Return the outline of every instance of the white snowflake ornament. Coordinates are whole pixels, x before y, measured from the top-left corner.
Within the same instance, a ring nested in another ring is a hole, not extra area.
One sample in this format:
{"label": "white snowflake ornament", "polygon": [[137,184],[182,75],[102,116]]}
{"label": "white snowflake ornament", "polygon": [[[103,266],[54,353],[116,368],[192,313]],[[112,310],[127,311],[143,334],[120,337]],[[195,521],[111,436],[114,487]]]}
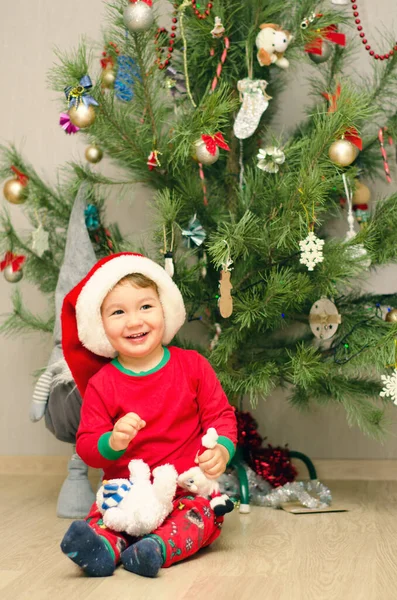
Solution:
{"label": "white snowflake ornament", "polygon": [[385,385],[379,395],[382,397],[390,397],[395,405],[397,405],[397,368],[395,368],[392,374],[388,376],[384,375],[381,376],[381,379]]}
{"label": "white snowflake ornament", "polygon": [[324,240],[319,238],[311,231],[305,239],[299,242],[301,253],[300,263],[306,265],[309,271],[313,271],[313,270],[316,265],[324,260],[323,253]]}

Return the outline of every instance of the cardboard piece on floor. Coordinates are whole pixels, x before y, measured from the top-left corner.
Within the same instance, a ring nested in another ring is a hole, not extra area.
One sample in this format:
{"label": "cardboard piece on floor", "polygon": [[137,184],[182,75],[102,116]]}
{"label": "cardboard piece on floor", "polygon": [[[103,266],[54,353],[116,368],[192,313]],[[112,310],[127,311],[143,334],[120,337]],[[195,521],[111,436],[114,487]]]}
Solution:
{"label": "cardboard piece on floor", "polygon": [[311,514],[318,513],[341,512],[345,512],[349,510],[336,505],[334,505],[324,508],[319,508],[311,509],[301,505],[299,502],[293,503],[289,502],[287,503],[281,504],[281,508],[285,511],[294,514]]}

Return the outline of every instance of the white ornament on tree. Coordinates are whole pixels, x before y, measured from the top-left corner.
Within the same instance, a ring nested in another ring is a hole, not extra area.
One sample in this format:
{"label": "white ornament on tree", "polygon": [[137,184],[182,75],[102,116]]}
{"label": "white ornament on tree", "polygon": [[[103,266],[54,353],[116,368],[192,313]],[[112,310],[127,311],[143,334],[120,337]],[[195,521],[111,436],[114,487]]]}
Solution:
{"label": "white ornament on tree", "polygon": [[323,251],[324,241],[316,236],[312,230],[305,239],[299,242],[301,253],[300,263],[306,265],[309,271],[313,271],[314,267],[319,263],[324,262]]}
{"label": "white ornament on tree", "polygon": [[381,376],[381,379],[385,385],[379,395],[382,397],[390,397],[395,405],[397,405],[397,368],[395,368],[392,374],[388,376],[384,375]]}
{"label": "white ornament on tree", "polygon": [[49,248],[49,232],[45,231],[41,224],[39,224],[38,228],[33,232],[32,237],[32,248],[40,258]]}
{"label": "white ornament on tree", "polygon": [[238,81],[237,88],[240,94],[240,101],[242,105],[237,115],[233,128],[235,136],[239,139],[245,139],[253,135],[257,128],[262,115],[267,108],[271,97],[264,91],[269,83],[265,80],[255,80],[246,78]]}
{"label": "white ornament on tree", "polygon": [[277,173],[279,170],[279,165],[285,163],[285,155],[281,149],[276,147],[267,147],[264,149],[260,149],[257,155],[258,162],[257,167],[266,172],[271,173]]}

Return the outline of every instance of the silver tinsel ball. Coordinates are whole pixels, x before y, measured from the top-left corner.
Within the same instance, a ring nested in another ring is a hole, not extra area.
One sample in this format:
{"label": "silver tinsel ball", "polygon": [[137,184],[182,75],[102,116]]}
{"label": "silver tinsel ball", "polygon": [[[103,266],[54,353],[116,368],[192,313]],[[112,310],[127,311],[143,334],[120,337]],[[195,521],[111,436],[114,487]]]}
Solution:
{"label": "silver tinsel ball", "polygon": [[208,151],[204,142],[201,138],[194,143],[193,158],[204,165],[208,166],[214,163],[218,160],[219,156],[219,149],[216,145],[216,150],[214,156]]}
{"label": "silver tinsel ball", "polygon": [[326,62],[330,57],[332,52],[332,48],[331,43],[323,39],[322,42],[322,51],[321,55],[310,53],[308,53],[310,59],[316,64],[320,64]]}
{"label": "silver tinsel ball", "polygon": [[154,22],[154,18],[153,9],[144,2],[138,0],[137,2],[131,3],[125,8],[123,16],[125,25],[130,32],[136,32],[148,30]]}
{"label": "silver tinsel ball", "polygon": [[8,265],[3,272],[5,280],[10,283],[15,283],[19,282],[22,278],[23,277],[23,273],[21,269],[16,271],[13,271],[11,265]]}

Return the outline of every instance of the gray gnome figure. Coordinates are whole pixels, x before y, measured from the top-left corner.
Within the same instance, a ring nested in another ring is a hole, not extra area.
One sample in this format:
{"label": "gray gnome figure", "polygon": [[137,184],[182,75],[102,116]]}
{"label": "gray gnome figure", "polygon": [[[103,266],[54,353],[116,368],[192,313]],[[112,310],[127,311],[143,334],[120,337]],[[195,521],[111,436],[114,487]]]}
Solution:
{"label": "gray gnome figure", "polygon": [[[64,258],[60,271],[55,294],[55,325],[53,335],[54,346],[44,373],[40,377],[35,387],[30,407],[30,419],[34,422],[39,421],[44,415],[46,426],[60,441],[75,444],[75,438],[80,419],[80,412],[82,400],[63,356],[61,334],[61,311],[64,297],[88,272],[97,261],[86,226],[84,213],[90,184],[84,181],[80,187],[70,216]],[[86,516],[96,497],[88,479],[88,467],[75,452],[68,464],[68,475],[62,486],[57,502],[57,516],[65,518],[81,518]]]}

